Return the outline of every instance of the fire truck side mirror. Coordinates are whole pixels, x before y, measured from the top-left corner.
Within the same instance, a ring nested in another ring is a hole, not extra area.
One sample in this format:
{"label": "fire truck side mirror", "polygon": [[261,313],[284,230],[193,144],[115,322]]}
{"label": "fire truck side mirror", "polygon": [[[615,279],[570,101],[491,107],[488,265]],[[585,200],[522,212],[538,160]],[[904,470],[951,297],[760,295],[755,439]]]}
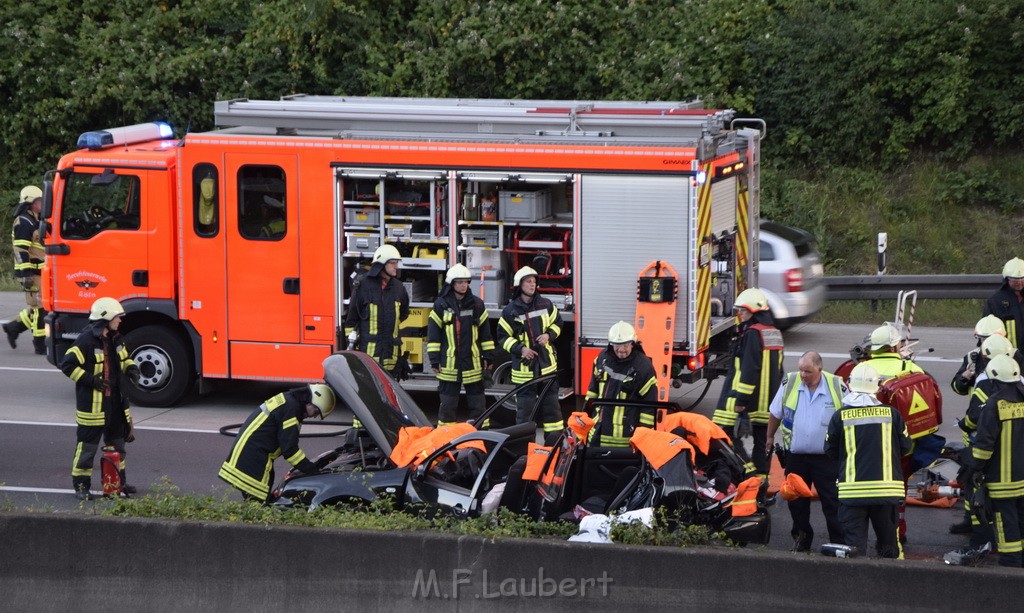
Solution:
{"label": "fire truck side mirror", "polygon": [[53,182],[49,180],[45,180],[43,183],[43,200],[40,215],[42,219],[48,219],[52,216],[53,204]]}

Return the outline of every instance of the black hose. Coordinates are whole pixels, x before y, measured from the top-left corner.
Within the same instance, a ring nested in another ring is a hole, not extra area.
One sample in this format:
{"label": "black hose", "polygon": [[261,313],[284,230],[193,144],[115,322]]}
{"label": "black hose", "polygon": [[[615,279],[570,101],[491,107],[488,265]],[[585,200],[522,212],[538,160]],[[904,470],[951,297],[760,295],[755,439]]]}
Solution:
{"label": "black hose", "polygon": [[[342,430],[323,433],[300,433],[299,438],[323,438],[341,436],[347,433],[352,426],[352,422],[338,421],[324,421],[315,423],[318,425],[345,426],[348,427]],[[243,423],[225,425],[219,429],[219,433],[233,438],[237,436],[237,430],[243,425]]]}
{"label": "black hose", "polygon": [[690,405],[683,409],[683,412],[689,412],[699,404],[703,399],[709,391],[712,379],[705,379],[706,383],[705,388],[698,398]]}

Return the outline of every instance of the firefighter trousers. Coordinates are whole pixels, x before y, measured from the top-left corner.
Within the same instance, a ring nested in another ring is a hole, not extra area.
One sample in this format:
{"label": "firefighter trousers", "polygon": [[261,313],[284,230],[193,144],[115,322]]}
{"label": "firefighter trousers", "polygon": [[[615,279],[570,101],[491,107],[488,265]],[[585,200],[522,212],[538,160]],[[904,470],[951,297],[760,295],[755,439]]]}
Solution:
{"label": "firefighter trousers", "polygon": [[101,438],[105,445],[113,446],[120,454],[121,461],[118,470],[123,474],[125,470],[125,461],[126,453],[124,428],[119,425],[95,426],[77,425],[77,442],[72,469],[72,477],[73,487],[78,490],[91,488],[91,479],[95,458]]}
{"label": "firefighter trousers", "polygon": [[1024,564],[1024,554],[1022,550],[1024,535],[1024,497],[1003,499],[991,499],[995,512],[995,519],[996,547],[999,554],[998,562],[1000,566],[1021,568]]}
{"label": "firefighter trousers", "polygon": [[863,556],[867,553],[868,527],[869,523],[874,530],[876,538],[876,549],[880,557],[902,559],[903,554],[898,535],[898,507],[897,503],[858,505],[853,505],[840,501],[839,518],[846,544],[857,547]]}
{"label": "firefighter trousers", "polygon": [[438,391],[440,400],[438,418],[438,426],[457,422],[457,410],[459,402],[461,387],[465,387],[470,420],[475,420],[483,413],[485,406],[484,383],[480,381],[472,383],[464,383],[438,380]]}
{"label": "firefighter trousers", "polygon": [[[790,453],[787,459],[786,474],[792,473],[801,477],[809,485],[813,485],[818,494],[828,533],[829,543],[843,543],[843,534],[838,512],[839,506],[837,482],[838,472],[838,462],[823,454],[804,454]],[[810,521],[811,511],[811,499],[803,497],[787,502],[793,523],[791,534],[795,540],[797,551],[808,551],[813,541],[814,531]]]}
{"label": "firefighter trousers", "polygon": [[[544,441],[546,445],[551,445],[557,439],[564,427],[558,396],[558,385],[552,382],[538,403],[538,385],[531,385],[518,393],[516,398],[517,408],[516,423],[521,424],[532,420],[544,430]],[[548,383],[540,384],[541,388]]]}

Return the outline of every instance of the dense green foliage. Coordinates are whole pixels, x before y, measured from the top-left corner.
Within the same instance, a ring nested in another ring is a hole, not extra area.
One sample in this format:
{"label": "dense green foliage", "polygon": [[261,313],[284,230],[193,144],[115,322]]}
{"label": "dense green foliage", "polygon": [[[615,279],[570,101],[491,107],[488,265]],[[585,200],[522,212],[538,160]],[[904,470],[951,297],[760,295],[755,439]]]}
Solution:
{"label": "dense green foliage", "polygon": [[[180,133],[211,129],[213,101],[237,97],[272,98],[295,93],[461,97],[669,100],[700,99],[767,121],[763,210],[766,216],[812,229],[820,237],[829,272],[865,272],[873,265],[874,233],[889,230],[893,272],[991,272],[1008,256],[1005,239],[1024,214],[1020,148],[1024,89],[1019,67],[1024,54],[1024,0],[682,0],[489,0],[160,0],[82,0],[76,3],[8,1],[0,37],[0,173],[5,179],[0,199],[12,203],[21,185],[39,180],[82,131],[153,120],[167,120]],[[996,230],[983,236],[971,232],[979,223]]]}

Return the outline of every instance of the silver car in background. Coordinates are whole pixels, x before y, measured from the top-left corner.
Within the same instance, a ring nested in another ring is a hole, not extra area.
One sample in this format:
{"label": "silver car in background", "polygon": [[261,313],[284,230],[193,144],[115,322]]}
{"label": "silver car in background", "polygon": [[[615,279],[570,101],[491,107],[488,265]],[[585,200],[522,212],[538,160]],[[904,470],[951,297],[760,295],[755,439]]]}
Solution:
{"label": "silver car in background", "polygon": [[782,330],[810,318],[826,305],[827,289],[823,279],[823,265],[818,253],[816,239],[809,233],[800,229],[769,221],[762,221],[760,225],[760,248],[759,287],[765,291],[777,326]]}

